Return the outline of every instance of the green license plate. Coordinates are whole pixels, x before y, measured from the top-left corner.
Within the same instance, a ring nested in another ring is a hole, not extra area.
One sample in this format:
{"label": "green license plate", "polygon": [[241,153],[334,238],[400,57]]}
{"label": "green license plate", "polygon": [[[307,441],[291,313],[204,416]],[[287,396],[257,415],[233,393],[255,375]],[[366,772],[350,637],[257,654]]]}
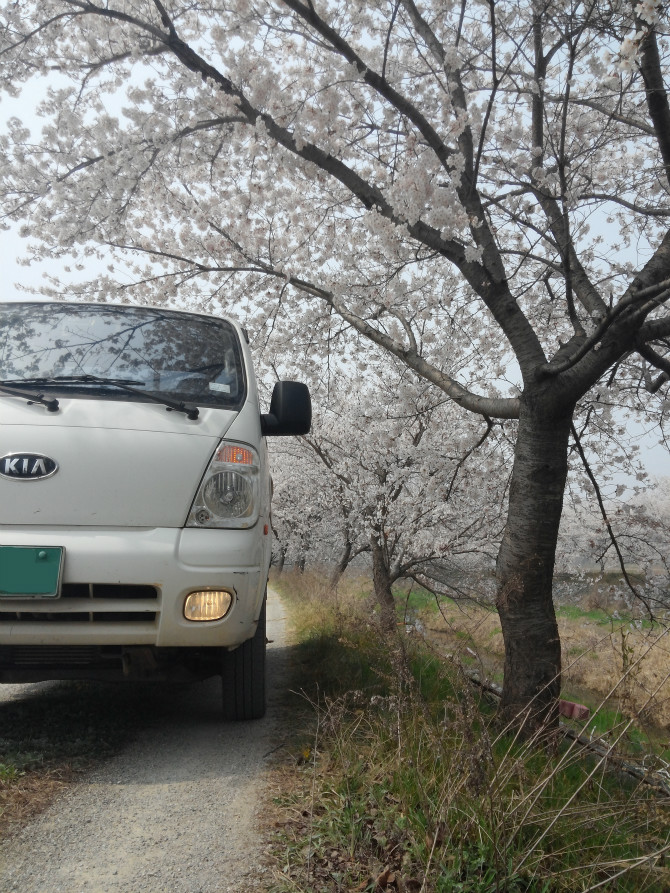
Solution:
{"label": "green license plate", "polygon": [[64,551],[64,547],[46,547],[0,546],[0,598],[59,598]]}

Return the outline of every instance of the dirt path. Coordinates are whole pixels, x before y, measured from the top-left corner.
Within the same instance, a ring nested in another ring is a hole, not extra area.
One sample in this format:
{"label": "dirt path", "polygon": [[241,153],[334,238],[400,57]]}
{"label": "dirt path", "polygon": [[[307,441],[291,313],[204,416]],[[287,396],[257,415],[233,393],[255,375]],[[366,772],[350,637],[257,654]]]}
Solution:
{"label": "dirt path", "polygon": [[[133,745],[72,786],[49,810],[0,846],[0,893],[141,893],[226,893],[268,889],[269,880],[258,860],[264,848],[254,829],[269,755],[279,746],[279,717],[286,663],[286,642],[282,610],[278,598],[272,594],[268,600],[268,648],[269,710],[263,721],[224,725],[219,719],[220,681],[216,679],[199,685],[166,689],[146,697],[163,698],[158,711]],[[17,697],[18,685],[8,695]]]}

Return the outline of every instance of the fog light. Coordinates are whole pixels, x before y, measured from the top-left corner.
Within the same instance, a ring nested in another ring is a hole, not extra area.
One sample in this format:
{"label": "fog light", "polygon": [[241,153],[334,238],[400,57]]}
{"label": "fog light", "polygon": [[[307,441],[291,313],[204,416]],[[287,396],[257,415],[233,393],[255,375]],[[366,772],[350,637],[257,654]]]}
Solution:
{"label": "fog light", "polygon": [[225,590],[192,591],[185,600],[184,613],[185,618],[190,621],[214,621],[222,619],[228,611],[232,603],[232,594]]}

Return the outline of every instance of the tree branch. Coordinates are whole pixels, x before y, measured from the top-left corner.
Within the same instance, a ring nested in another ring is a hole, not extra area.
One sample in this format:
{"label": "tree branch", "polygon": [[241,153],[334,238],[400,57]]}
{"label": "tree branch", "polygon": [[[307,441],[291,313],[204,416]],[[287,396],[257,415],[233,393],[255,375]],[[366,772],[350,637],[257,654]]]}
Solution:
{"label": "tree branch", "polygon": [[[401,0],[403,6],[410,17],[416,29],[430,50],[439,61],[447,77],[452,101],[456,110],[464,114],[468,110],[459,70],[453,68],[447,64],[447,58],[444,48],[412,0]],[[470,126],[465,126],[458,138],[458,143],[466,163],[467,178],[472,184],[473,162],[473,146]]]}
{"label": "tree branch", "polygon": [[[670,183],[670,107],[666,93],[656,37],[655,27],[646,27],[646,33],[640,45],[641,53],[640,71],[644,80],[647,104],[654,131],[665,169],[666,177]],[[638,19],[638,29],[645,27],[645,23]]]}
{"label": "tree branch", "polygon": [[625,567],[625,562],[616,537],[608,517],[600,489],[583,449],[579,436],[573,422],[571,428],[573,438],[579,455],[586,473],[594,488],[600,511],[611,542],[616,553],[622,574],[628,587],[637,600],[642,602],[650,617],[654,619],[653,611],[649,603],[634,586]]}
{"label": "tree branch", "polygon": [[579,196],[579,202],[583,201],[594,200],[618,204],[636,213],[649,217],[666,217],[670,216],[670,208],[662,208],[642,207],[626,200],[621,195],[614,195],[592,192],[594,193],[581,193]]}
{"label": "tree branch", "polygon": [[[649,126],[646,122],[638,121],[615,110],[611,110],[607,109],[591,98],[576,97],[572,99],[574,105],[582,105],[592,109],[601,114],[608,119],[640,131],[650,136],[654,136],[655,132],[653,127]],[[552,96],[549,100],[553,100]]]}
{"label": "tree branch", "polygon": [[117,10],[98,6],[86,0],[63,0],[69,5],[74,7],[79,10],[84,14],[91,14],[96,15],[130,24],[150,34],[163,44],[165,41],[164,36],[159,29],[149,23],[127,13]]}
{"label": "tree branch", "polygon": [[[542,20],[540,12],[536,11],[533,15],[534,73],[537,90],[533,92],[531,103],[531,121],[532,144],[535,155],[531,160],[531,179],[535,196],[542,208],[548,222],[563,264],[567,292],[569,296],[573,288],[578,299],[591,316],[602,316],[606,310],[606,306],[600,295],[591,282],[575,250],[569,230],[567,216],[563,214],[557,200],[543,189],[533,170],[544,167],[545,137],[544,127],[546,111],[544,103],[543,86],[546,77],[549,56],[544,55]],[[565,110],[565,95],[561,100]]]}
{"label": "tree branch", "polygon": [[[190,70],[215,83],[225,93],[235,99],[241,114],[254,126],[262,122],[269,136],[291,153],[313,164],[338,181],[369,210],[373,210],[397,225],[404,226],[413,238],[442,255],[457,267],[479,297],[484,301],[510,342],[524,375],[539,362],[546,360],[536,333],[510,293],[501,259],[489,232],[486,243],[491,250],[492,273],[480,263],[466,260],[465,247],[456,240],[443,239],[439,231],[421,221],[410,223],[399,216],[386,199],[381,189],[366,180],[350,167],[312,143],[301,141],[299,145],[289,129],[281,125],[269,114],[256,109],[249,101],[243,91],[234,85],[232,81],[208,63],[174,33],[170,32],[163,40],[181,62]],[[395,96],[400,104],[393,107],[408,114],[409,107],[405,100],[376,75],[372,80],[378,85],[380,94],[386,96],[393,104]],[[289,7],[301,10],[308,22],[315,18],[315,14],[296,0],[283,0]],[[340,37],[324,24],[323,29],[324,36],[332,35],[338,46],[343,43]],[[481,230],[487,229],[482,215]],[[437,153],[442,151],[436,144],[433,149]],[[488,413],[484,413],[497,417],[495,410]],[[422,124],[418,119],[414,121],[419,128]]]}
{"label": "tree branch", "polygon": [[648,363],[661,371],[661,374],[653,382],[648,372],[645,375],[645,388],[650,393],[657,393],[660,388],[670,379],[670,361],[656,352],[647,344],[642,343],[635,346],[638,352]]}
{"label": "tree branch", "polygon": [[[589,338],[581,344],[577,350],[561,362],[551,362],[542,366],[538,370],[538,376],[556,376],[574,366],[595,346],[623,313],[636,305],[646,301],[652,301],[654,306],[659,306],[670,298],[670,278],[656,285],[633,293],[624,298],[611,310],[607,314]],[[645,311],[651,313],[652,306]]]}
{"label": "tree branch", "polygon": [[[333,293],[295,277],[289,277],[288,282],[303,292],[326,301],[337,313],[357,331],[371,341],[396,356],[423,378],[433,383],[456,403],[469,411],[488,417],[514,419],[519,418],[519,402],[517,398],[488,398],[473,394],[448,375],[430,364],[413,349],[406,348],[347,309],[336,297]],[[268,274],[285,279],[284,274],[267,269]]]}
{"label": "tree branch", "polygon": [[458,461],[450,482],[444,501],[448,503],[457,477],[460,470],[469,457],[485,442],[493,428],[493,424],[490,418],[485,416],[486,425],[486,429],[477,442],[470,448],[466,452]]}
{"label": "tree branch", "polygon": [[648,342],[653,341],[670,336],[670,317],[665,317],[661,319],[656,319],[646,322],[640,330],[638,338],[643,342]]}
{"label": "tree branch", "polygon": [[318,15],[313,7],[305,5],[297,0],[280,0],[305,22],[315,29],[348,62],[355,66],[367,84],[387,100],[402,114],[412,121],[440,161],[444,168],[448,170],[448,164],[454,152],[447,147],[436,131],[421,112],[416,107],[390,85],[386,79],[371,69],[337,31],[332,28]]}

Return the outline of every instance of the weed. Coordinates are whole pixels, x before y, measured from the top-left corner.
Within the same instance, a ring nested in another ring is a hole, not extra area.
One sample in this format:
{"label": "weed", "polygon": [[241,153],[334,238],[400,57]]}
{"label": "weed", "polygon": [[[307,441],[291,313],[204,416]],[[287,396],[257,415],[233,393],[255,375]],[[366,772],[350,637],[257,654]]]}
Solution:
{"label": "weed", "polygon": [[[274,890],[309,892],[404,890],[428,893],[554,893],[578,890],[662,891],[670,885],[668,805],[652,792],[611,773],[607,756],[588,754],[574,741],[524,741],[496,728],[488,695],[473,688],[457,661],[443,659],[415,635],[399,634],[399,642],[386,639],[361,609],[365,599],[350,600],[341,587],[335,600],[320,591],[318,605],[313,605],[305,589],[289,602],[300,618],[299,669],[301,677],[314,676],[307,686],[312,732],[309,760],[297,760],[289,788],[278,801],[287,818],[282,822],[281,871]],[[630,730],[630,721],[609,730],[614,748]],[[399,672],[398,654],[405,657],[403,672]]]}
{"label": "weed", "polygon": [[6,782],[13,781],[26,774],[22,771],[15,765],[4,763],[0,763],[0,782]]}

